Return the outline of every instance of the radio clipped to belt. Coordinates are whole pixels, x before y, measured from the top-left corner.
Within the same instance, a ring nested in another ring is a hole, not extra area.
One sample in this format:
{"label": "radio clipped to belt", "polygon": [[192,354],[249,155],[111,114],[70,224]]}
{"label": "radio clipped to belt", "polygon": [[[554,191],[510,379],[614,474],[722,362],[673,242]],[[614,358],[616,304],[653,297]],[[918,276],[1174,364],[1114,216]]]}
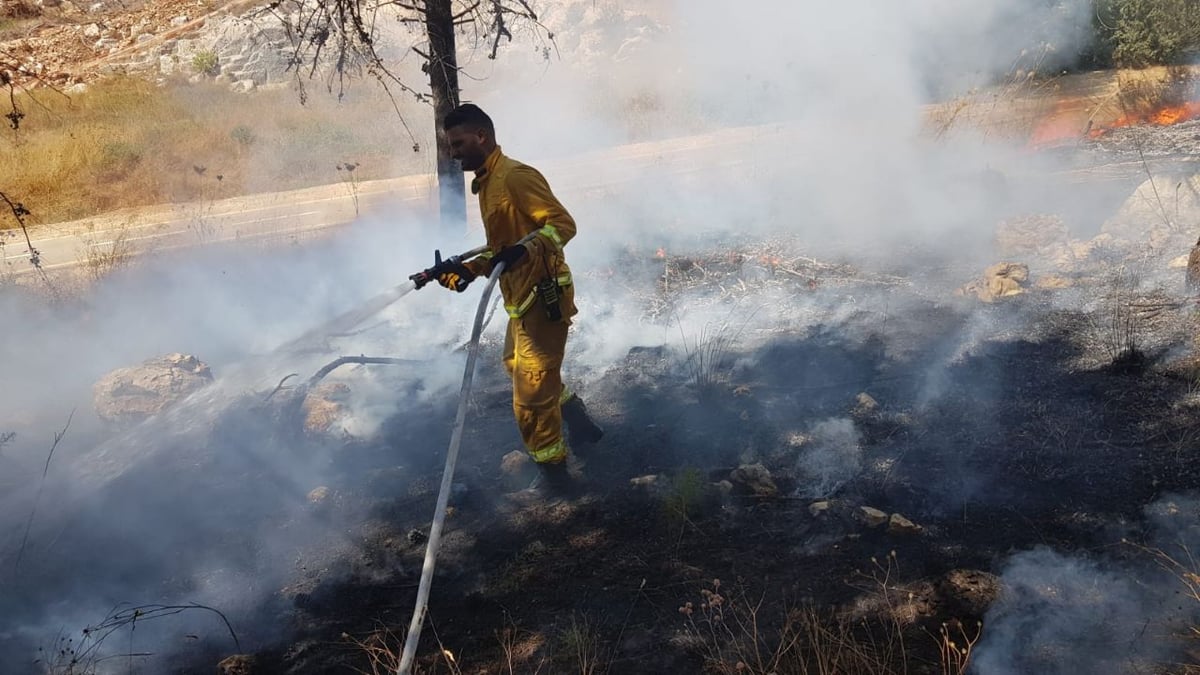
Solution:
{"label": "radio clipped to belt", "polygon": [[555,322],[562,320],[561,298],[560,287],[557,280],[554,275],[550,274],[537,284],[537,292],[549,320]]}

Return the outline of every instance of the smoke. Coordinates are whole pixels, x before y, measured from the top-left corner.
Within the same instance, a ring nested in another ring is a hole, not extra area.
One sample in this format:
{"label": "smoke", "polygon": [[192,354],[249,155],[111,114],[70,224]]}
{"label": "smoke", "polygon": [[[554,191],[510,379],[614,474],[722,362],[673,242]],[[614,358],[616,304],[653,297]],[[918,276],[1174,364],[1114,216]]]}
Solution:
{"label": "smoke", "polygon": [[861,436],[851,419],[825,419],[813,426],[811,438],[798,462],[798,468],[808,480],[802,482],[804,487],[799,495],[808,498],[828,497],[833,494],[846,482],[856,476],[861,469],[862,459]]}
{"label": "smoke", "polygon": [[[799,332],[826,325],[838,331],[871,297],[852,307],[835,294],[762,293],[732,310],[714,290],[681,294],[671,310],[646,318],[645,295],[660,271],[626,266],[662,246],[673,255],[768,237],[794,237],[817,253],[902,270],[921,263],[907,252],[920,247],[969,267],[985,255],[997,212],[1032,206],[1043,196],[1012,180],[999,200],[994,176],[1046,169],[1046,164],[1001,141],[966,135],[935,144],[921,135],[924,103],[1007,76],[1037,54],[1067,61],[1085,37],[1086,1],[994,0],[968,3],[934,0],[873,6],[772,0],[741,5],[725,2],[627,3],[580,1],[547,3],[542,20],[557,36],[556,45],[514,44],[494,61],[466,52],[463,94],[492,113],[505,152],[540,168],[579,222],[579,235],[568,245],[581,311],[568,348],[568,370],[589,385],[634,346],[671,345],[677,354],[707,326],[724,322],[747,338],[732,353],[778,328]],[[430,264],[434,248],[453,254],[481,244],[479,230],[455,235],[388,207],[327,238],[292,247],[226,247],[157,255],[99,282],[75,309],[52,309],[28,296],[0,292],[0,345],[6,386],[0,389],[0,432],[17,431],[17,439],[0,450],[0,605],[10,626],[0,626],[0,649],[18,671],[29,664],[22,650],[63,626],[73,629],[99,620],[115,603],[187,599],[245,614],[261,608],[289,573],[295,551],[350,551],[344,524],[327,522],[314,513],[305,495],[348,470],[336,444],[311,448],[301,457],[251,406],[290,372],[306,377],[337,353],[409,358],[414,365],[348,368],[352,414],[344,429],[367,438],[398,417],[417,440],[395,450],[395,465],[410,466],[441,446],[478,291],[458,296],[433,288],[410,294],[357,334],[334,339],[323,353],[277,356],[274,349]],[[164,416],[120,435],[104,429],[91,412],[91,386],[103,373],[169,352],[192,353],[211,365],[218,382]],[[1087,589],[1111,582],[1134,603],[1132,612],[1110,611],[1117,627],[1090,626],[1113,638],[1146,604],[1102,569],[1040,552],[1013,560],[1010,578],[1026,580],[1011,607],[1034,605],[1065,621],[1079,614],[1037,595],[1040,581],[1057,582],[1074,601],[1102,610]],[[814,494],[828,494],[859,471],[862,451],[852,422],[832,417],[816,424],[799,468],[815,479]],[[1020,620],[1015,610],[996,621],[1015,639],[1060,640]],[[41,481],[51,436],[74,410],[77,414]],[[38,504],[20,576],[11,571],[35,499]],[[807,370],[796,376],[837,380],[839,365]],[[494,321],[485,336],[492,360],[502,321]],[[194,544],[235,537],[238,544],[197,551]],[[613,150],[613,144],[664,139],[674,142]],[[200,492],[197,472],[219,478]],[[939,397],[943,383],[931,377],[928,397]]]}
{"label": "smoke", "polygon": [[983,637],[974,650],[973,666],[980,675],[1006,675],[1012,673],[1128,673],[1154,670],[1156,665],[1175,662],[1185,641],[1171,637],[1185,635],[1200,617],[1200,608],[1193,593],[1194,557],[1200,538],[1196,523],[1200,505],[1195,496],[1169,495],[1145,508],[1150,541],[1138,557],[1122,562],[1073,556],[1043,548],[1016,554],[1003,567],[1001,596],[985,616]]}
{"label": "smoke", "polygon": [[[0,429],[18,434],[0,452],[0,610],[0,670],[27,671],[36,647],[50,648],[59,631],[79,641],[81,628],[98,623],[117,606],[199,603],[225,611],[246,643],[260,644],[288,625],[272,617],[279,593],[299,561],[325,554],[351,557],[355,509],[342,510],[349,522],[329,518],[307,495],[319,485],[337,485],[360,470],[340,442],[296,441],[263,404],[264,397],[289,372],[305,379],[340,353],[406,358],[399,366],[347,366],[326,378],[351,384],[343,428],[363,440],[377,437],[387,420],[410,427],[418,441],[392,448],[390,461],[402,470],[432,458],[445,443],[449,393],[460,381],[465,354],[456,349],[467,340],[477,298],[447,294],[440,287],[414,292],[363,326],[363,332],[333,339],[319,352],[276,354],[273,350],[430,264],[434,245],[425,223],[363,220],[335,238],[300,247],[225,247],[154,256],[102,280],[74,306],[53,308],[17,292],[0,293],[0,310],[14,319],[0,337],[6,385],[0,392]],[[162,414],[126,431],[113,431],[100,423],[92,409],[92,384],[109,370],[175,351],[194,354],[210,365],[217,381]],[[188,633],[202,633],[204,644],[225,645],[224,624],[203,612],[189,611],[138,625],[137,642],[158,653],[189,649]],[[51,438],[73,414],[71,424],[50,457]],[[437,246],[470,247],[442,239]]]}
{"label": "smoke", "polygon": [[1146,626],[1151,610],[1148,599],[1130,576],[1102,569],[1097,563],[1067,557],[1046,548],[1016,555],[1010,559],[1002,576],[1003,594],[984,619],[985,636],[975,651],[977,672],[985,675],[1033,672],[1052,674],[1086,672],[1099,674],[1129,672],[1138,655],[1139,634]]}
{"label": "smoke", "polygon": [[[623,3],[550,3],[543,18],[558,37],[584,46],[538,67],[536,51],[517,47],[485,65],[467,65],[466,71],[481,77],[466,93],[496,118],[500,141],[510,155],[538,164],[581,217],[581,236],[573,261],[608,242],[652,237],[662,244],[693,240],[697,233],[802,234],[827,252],[867,253],[899,243],[908,247],[940,236],[939,250],[962,257],[964,240],[979,254],[1001,208],[1016,209],[1039,198],[1036,186],[1015,187],[999,205],[995,179],[1033,169],[1037,160],[1003,142],[965,135],[950,143],[931,143],[921,132],[931,92],[964,94],[969,87],[992,83],[1047,41],[1066,59],[1086,40],[1088,2],[994,1],[964,4],[928,0],[883,8],[774,1],[739,9],[720,2],[627,5]],[[642,158],[631,152],[582,176],[553,157],[620,139],[667,138],[730,127],[744,127],[743,131],[698,140]],[[593,196],[606,185],[604,197],[581,200],[576,181]]]}

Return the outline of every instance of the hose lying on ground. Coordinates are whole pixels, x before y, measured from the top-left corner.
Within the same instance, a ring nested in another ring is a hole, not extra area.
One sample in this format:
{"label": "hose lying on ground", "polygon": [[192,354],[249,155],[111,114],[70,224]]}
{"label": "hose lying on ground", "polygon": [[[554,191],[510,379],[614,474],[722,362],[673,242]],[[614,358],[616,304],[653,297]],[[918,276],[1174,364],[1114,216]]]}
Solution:
{"label": "hose lying on ground", "polygon": [[428,541],[413,614],[399,665],[397,669],[397,675],[410,675],[425,617],[435,563],[447,509],[455,468],[463,431],[485,310],[491,293],[505,265],[501,262],[494,266],[478,306],[467,353],[467,359],[456,418],[451,438]]}

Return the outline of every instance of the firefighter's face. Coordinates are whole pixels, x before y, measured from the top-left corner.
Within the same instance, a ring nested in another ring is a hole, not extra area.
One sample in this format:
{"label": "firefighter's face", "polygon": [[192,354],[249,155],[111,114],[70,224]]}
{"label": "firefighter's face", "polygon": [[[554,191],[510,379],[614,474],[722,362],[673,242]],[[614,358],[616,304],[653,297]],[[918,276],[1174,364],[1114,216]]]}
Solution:
{"label": "firefighter's face", "polygon": [[487,131],[481,128],[475,129],[464,126],[457,126],[446,130],[446,134],[452,158],[459,161],[464,171],[476,171],[484,165],[488,155],[488,138]]}

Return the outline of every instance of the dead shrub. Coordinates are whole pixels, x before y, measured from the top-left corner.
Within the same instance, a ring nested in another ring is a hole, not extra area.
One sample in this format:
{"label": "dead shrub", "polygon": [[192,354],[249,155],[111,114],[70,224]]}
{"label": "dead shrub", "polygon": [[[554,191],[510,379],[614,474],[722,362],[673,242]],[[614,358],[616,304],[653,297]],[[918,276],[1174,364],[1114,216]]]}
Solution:
{"label": "dead shrub", "polygon": [[868,621],[853,621],[843,614],[825,612],[810,604],[783,611],[773,619],[763,612],[764,600],[751,601],[743,590],[723,594],[720,579],[713,579],[710,588],[701,589],[700,603],[687,602],[678,609],[684,618],[684,629],[671,641],[677,646],[699,654],[704,660],[705,672],[721,675],[829,675],[848,673],[889,675],[903,671],[903,658],[897,659],[897,634],[888,626],[872,626]]}

